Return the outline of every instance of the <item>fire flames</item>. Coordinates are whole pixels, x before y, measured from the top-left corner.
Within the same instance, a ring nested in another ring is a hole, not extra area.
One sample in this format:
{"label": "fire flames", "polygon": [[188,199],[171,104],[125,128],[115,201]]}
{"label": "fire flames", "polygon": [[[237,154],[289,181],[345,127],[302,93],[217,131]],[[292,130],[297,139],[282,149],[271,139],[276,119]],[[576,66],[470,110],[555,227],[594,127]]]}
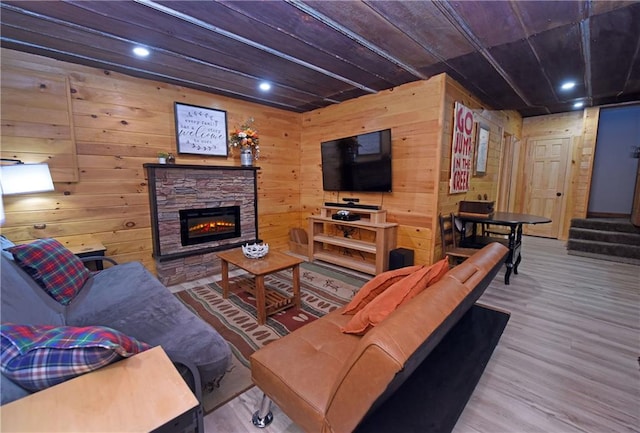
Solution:
{"label": "fire flames", "polygon": [[223,221],[214,221],[210,222],[207,222],[194,225],[189,228],[189,233],[194,234],[217,233],[232,230],[235,228],[235,224],[233,222]]}

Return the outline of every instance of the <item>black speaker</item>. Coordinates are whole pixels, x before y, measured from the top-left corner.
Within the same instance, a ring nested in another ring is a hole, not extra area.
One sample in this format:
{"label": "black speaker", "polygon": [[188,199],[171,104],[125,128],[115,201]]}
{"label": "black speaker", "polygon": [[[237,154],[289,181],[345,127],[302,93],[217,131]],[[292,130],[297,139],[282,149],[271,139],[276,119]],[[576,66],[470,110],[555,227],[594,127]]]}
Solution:
{"label": "black speaker", "polygon": [[403,248],[398,248],[390,251],[389,256],[389,270],[399,269],[403,267],[412,266],[414,263],[414,251],[409,249]]}

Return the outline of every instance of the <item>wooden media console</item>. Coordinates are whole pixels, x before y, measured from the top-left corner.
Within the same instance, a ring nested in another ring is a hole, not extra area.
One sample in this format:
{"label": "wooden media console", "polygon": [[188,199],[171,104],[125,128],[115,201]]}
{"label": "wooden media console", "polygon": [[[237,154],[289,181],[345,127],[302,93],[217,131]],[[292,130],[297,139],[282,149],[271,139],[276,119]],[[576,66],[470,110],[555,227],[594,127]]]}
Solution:
{"label": "wooden media console", "polygon": [[[322,206],[320,215],[313,215],[309,217],[309,261],[319,260],[328,262],[365,273],[375,275],[388,269],[389,261],[389,252],[396,247],[398,224],[386,222],[386,211],[328,206]],[[333,219],[332,215],[340,210],[347,210],[352,214],[360,215],[360,220],[351,221]]]}

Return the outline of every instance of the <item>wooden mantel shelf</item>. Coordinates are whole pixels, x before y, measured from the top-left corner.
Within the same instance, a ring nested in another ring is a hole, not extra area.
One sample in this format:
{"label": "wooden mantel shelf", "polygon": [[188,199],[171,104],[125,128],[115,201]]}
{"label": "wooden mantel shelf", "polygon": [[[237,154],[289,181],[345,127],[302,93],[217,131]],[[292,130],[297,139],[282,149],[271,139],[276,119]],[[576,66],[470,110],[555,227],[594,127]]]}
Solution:
{"label": "wooden mantel shelf", "polygon": [[155,169],[159,168],[164,169],[190,169],[213,170],[251,170],[255,171],[260,170],[260,167],[252,166],[217,166],[207,165],[185,164],[170,164],[150,163],[143,164],[143,168],[150,168]]}

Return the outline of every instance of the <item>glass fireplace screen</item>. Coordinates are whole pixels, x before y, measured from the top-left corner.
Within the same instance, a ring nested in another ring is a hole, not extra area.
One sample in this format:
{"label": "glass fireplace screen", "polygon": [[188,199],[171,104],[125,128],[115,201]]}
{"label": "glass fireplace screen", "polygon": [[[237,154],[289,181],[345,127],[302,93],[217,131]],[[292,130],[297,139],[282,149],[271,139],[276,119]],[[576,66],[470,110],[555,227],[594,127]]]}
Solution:
{"label": "glass fireplace screen", "polygon": [[222,207],[180,210],[181,241],[183,246],[198,244],[232,238],[241,236],[240,213],[240,206],[229,206],[227,207]]}

